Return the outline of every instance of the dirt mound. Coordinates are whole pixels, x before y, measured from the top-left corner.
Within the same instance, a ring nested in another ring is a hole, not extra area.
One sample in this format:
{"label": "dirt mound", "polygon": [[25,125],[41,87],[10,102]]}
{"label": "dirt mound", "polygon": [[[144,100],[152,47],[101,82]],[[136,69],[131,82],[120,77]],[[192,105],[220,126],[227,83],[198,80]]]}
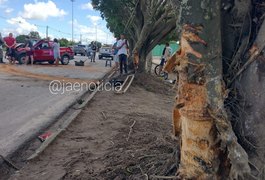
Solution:
{"label": "dirt mound", "polygon": [[141,74],[136,74],[135,78],[134,83],[135,84],[139,86],[144,88],[146,90],[150,92],[162,94],[169,95],[175,95],[175,93],[174,86],[171,84],[165,82],[162,78],[154,77],[153,75],[144,73],[139,73]]}

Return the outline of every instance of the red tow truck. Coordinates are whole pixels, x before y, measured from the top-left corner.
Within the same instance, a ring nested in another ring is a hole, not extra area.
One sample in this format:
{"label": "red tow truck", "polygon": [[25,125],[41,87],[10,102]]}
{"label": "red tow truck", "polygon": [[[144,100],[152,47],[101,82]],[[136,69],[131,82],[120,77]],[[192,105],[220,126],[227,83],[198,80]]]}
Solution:
{"label": "red tow truck", "polygon": [[[53,41],[42,39],[44,40],[34,41],[33,39],[33,51],[34,63],[37,62],[48,62],[49,64],[53,64],[55,61],[53,53],[53,49],[52,46],[54,42]],[[74,54],[73,50],[69,47],[60,47],[61,64],[66,65],[68,64],[70,60],[74,59]],[[20,62],[25,63],[26,53],[26,49],[24,48],[25,44],[21,43],[20,43],[16,45],[16,59]]]}

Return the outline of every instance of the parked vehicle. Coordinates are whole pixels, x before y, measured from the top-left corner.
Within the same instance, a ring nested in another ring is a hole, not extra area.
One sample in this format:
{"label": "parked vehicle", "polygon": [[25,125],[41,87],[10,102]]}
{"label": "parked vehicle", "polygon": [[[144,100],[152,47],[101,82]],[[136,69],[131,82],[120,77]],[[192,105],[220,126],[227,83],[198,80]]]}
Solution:
{"label": "parked vehicle", "polygon": [[[33,48],[33,52],[34,62],[49,62],[47,63],[52,64],[55,62],[53,54],[53,50],[52,47],[53,41],[44,40],[40,40],[34,44]],[[74,59],[74,54],[73,50],[69,47],[60,47],[61,64],[65,65],[69,64],[69,61],[73,59]],[[25,45],[22,43],[16,45],[16,57],[20,62],[25,63],[26,51],[24,47]]]}
{"label": "parked vehicle", "polygon": [[82,44],[78,45],[75,45],[74,48],[74,55],[81,54],[79,55],[86,56],[87,54],[87,46],[85,45],[80,45]]}
{"label": "parked vehicle", "polygon": [[103,46],[105,47],[101,47],[99,51],[99,56],[98,54],[99,59],[101,59],[105,57],[106,58],[111,58],[113,61],[113,57],[112,48],[108,46]]}

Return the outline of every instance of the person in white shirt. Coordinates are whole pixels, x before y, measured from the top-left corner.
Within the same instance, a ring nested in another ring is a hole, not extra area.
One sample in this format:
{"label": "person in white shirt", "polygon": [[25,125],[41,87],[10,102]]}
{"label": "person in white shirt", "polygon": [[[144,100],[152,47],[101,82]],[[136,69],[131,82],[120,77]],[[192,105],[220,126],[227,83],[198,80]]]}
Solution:
{"label": "person in white shirt", "polygon": [[161,74],[163,67],[168,58],[170,58],[172,51],[171,46],[170,48],[169,43],[166,43],[166,45],[164,49],[163,50],[161,61],[160,63],[159,74]]}
{"label": "person in white shirt", "polygon": [[127,67],[128,61],[127,63],[128,47],[129,49],[127,41],[125,38],[124,34],[122,34],[120,35],[120,39],[117,43],[117,45],[118,53],[117,53],[119,57],[120,71],[121,76],[123,73],[123,68],[124,66],[124,70],[127,75],[128,72]]}

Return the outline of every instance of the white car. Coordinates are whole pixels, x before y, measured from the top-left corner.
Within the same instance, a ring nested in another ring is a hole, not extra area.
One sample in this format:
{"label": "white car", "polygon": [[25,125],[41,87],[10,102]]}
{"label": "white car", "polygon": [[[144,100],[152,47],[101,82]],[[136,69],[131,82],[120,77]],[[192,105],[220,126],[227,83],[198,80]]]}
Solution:
{"label": "white car", "polygon": [[111,58],[113,61],[113,57],[112,48],[110,47],[101,47],[99,51],[99,56],[98,54],[99,59],[103,59],[104,57],[107,58]]}

